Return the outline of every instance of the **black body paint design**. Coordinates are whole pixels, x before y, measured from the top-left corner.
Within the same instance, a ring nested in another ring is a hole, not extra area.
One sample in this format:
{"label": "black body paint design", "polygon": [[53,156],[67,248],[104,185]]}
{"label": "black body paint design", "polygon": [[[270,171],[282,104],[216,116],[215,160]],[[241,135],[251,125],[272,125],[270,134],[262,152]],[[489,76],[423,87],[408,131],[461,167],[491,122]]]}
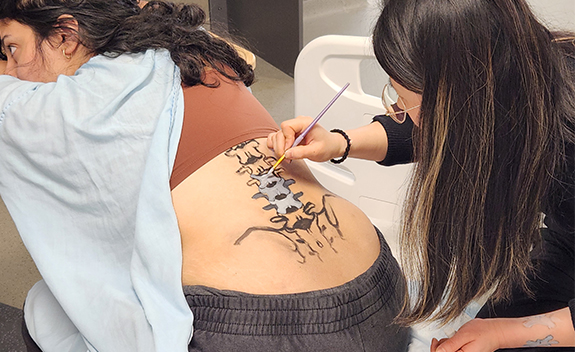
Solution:
{"label": "black body paint design", "polygon": [[237,158],[241,166],[236,172],[240,175],[249,174],[251,179],[245,183],[249,186],[257,185],[259,193],[254,194],[253,199],[265,198],[270,203],[263,207],[264,211],[275,210],[276,214],[270,218],[271,226],[257,226],[249,228],[235,241],[234,245],[239,245],[251,235],[260,232],[281,236],[288,244],[291,250],[298,255],[298,262],[305,263],[308,257],[314,257],[322,261],[320,251],[328,246],[333,252],[338,253],[333,244],[336,238],[344,239],[339,227],[339,222],[331,204],[335,196],[328,194],[323,195],[321,208],[317,209],[316,205],[311,202],[304,203],[300,201],[303,192],[294,193],[290,188],[296,182],[291,179],[286,180],[281,175],[283,168],[278,168],[271,175],[266,174],[275,162],[275,158],[266,156],[258,150],[259,143],[251,139],[232,148],[225,152],[225,156]]}

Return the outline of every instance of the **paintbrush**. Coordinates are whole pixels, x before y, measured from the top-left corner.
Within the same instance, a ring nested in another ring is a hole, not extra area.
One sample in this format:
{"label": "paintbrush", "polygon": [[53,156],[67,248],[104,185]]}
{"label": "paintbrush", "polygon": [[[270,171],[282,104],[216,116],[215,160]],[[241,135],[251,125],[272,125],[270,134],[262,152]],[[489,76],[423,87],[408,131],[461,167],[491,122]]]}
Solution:
{"label": "paintbrush", "polygon": [[[295,148],[303,139],[307,134],[315,125],[327,111],[343,93],[348,87],[349,87],[350,83],[346,83],[343,87],[326,106],[299,136],[295,140],[291,147],[287,149]],[[285,156],[285,152],[277,161],[268,172],[267,175],[271,174],[280,163],[284,160]]]}

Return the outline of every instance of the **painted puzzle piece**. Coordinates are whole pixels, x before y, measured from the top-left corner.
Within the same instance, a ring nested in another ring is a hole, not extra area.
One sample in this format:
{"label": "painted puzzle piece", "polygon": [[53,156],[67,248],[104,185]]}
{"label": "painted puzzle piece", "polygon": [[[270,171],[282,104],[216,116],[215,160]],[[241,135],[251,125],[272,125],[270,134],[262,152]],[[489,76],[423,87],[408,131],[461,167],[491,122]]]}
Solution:
{"label": "painted puzzle piece", "polygon": [[560,343],[557,341],[553,340],[553,336],[552,335],[548,335],[545,339],[539,339],[535,341],[528,340],[524,347],[533,347],[544,346],[548,347]]}
{"label": "painted puzzle piece", "polygon": [[256,199],[264,197],[271,203],[262,209],[266,210],[276,209],[277,214],[288,214],[296,211],[304,206],[298,198],[302,196],[302,191],[295,194],[288,187],[296,182],[293,179],[285,180],[274,173],[270,174],[264,173],[259,175],[252,175],[250,176],[260,182],[258,183],[259,193],[256,193],[252,198]]}
{"label": "painted puzzle piece", "polygon": [[555,322],[553,321],[553,317],[549,317],[545,315],[538,315],[531,317],[527,318],[523,324],[525,327],[530,328],[536,325],[542,325],[546,326],[551,329],[551,328],[555,328],[556,326]]}

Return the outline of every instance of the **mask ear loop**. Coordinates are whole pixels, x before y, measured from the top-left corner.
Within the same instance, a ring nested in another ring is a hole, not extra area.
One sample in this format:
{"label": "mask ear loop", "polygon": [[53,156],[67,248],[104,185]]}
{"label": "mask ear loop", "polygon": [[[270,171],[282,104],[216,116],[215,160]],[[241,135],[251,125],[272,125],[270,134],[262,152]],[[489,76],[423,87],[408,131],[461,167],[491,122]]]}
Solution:
{"label": "mask ear loop", "polygon": [[[398,104],[400,100],[405,107],[405,104],[401,98],[402,97],[398,97],[398,102],[387,106],[386,97],[390,101],[392,101],[391,97],[390,97],[388,89],[389,89],[390,83],[385,85],[382,94],[382,100],[384,104],[384,108],[387,110],[385,115],[391,117],[396,123],[401,124],[405,122],[406,116],[401,120],[396,116],[402,114],[406,115],[410,111],[414,109],[419,108],[421,105],[414,106],[408,109],[401,109]],[[400,109],[395,112],[394,105],[398,107]],[[393,111],[388,111],[391,109]]]}
{"label": "mask ear loop", "polygon": [[399,124],[403,124],[406,120],[406,116],[404,116],[403,120],[399,120],[396,115],[407,115],[407,111],[408,112],[415,109],[420,107],[421,105],[414,106],[408,109],[403,110],[399,107],[397,103],[393,105],[398,107],[399,110],[397,111],[396,112],[393,106],[389,107],[395,111],[392,113],[388,111],[387,111],[385,115],[391,117],[395,122]]}
{"label": "mask ear loop", "polygon": [[561,38],[556,38],[552,39],[552,43],[556,43],[569,42],[569,40],[574,47],[575,47],[575,37],[559,37]]}
{"label": "mask ear loop", "polygon": [[[389,88],[391,85],[391,83],[389,83],[384,86],[384,88],[382,92],[382,100],[386,113],[385,115],[390,117],[396,122],[400,124],[404,122],[405,120],[406,119],[400,120],[397,116],[397,114],[401,114],[401,110],[398,105],[397,102],[393,103],[392,102],[393,100],[389,94]],[[399,108],[398,112],[397,110],[396,112],[395,106]]]}
{"label": "mask ear loop", "polygon": [[574,43],[575,45],[575,37],[559,37],[561,38],[556,38],[552,39],[552,42],[557,42],[570,41]]}

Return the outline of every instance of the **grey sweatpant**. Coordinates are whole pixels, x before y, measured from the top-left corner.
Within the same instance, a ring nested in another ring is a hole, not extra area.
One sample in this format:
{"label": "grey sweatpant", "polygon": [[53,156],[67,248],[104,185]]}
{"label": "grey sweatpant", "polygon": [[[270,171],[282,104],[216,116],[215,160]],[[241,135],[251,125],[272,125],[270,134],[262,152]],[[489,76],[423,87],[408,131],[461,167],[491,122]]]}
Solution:
{"label": "grey sweatpant", "polygon": [[232,291],[224,291],[202,286],[185,286],[184,293],[194,315],[194,333],[188,351],[220,352],[229,351],[271,352],[290,351],[338,352],[406,351],[410,340],[409,328],[400,327],[392,323],[402,304],[404,285],[404,279],[398,265],[382,235],[378,230],[381,246],[380,254],[374,264],[364,273],[346,284],[330,289],[295,294],[275,295],[255,295]]}

